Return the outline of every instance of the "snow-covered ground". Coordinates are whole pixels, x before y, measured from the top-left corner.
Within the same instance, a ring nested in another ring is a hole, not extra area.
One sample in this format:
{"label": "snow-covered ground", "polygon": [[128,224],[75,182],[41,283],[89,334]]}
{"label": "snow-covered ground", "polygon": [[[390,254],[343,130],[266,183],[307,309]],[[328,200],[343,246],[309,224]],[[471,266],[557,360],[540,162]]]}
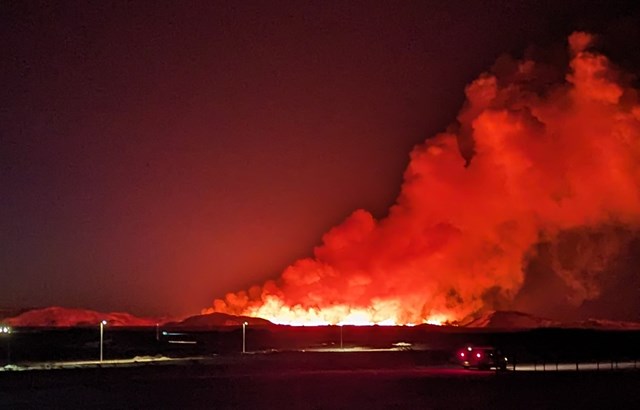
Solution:
{"label": "snow-covered ground", "polygon": [[[593,362],[587,363],[559,363],[556,367],[556,363],[536,364],[517,364],[515,371],[522,371],[526,372],[531,371],[590,371],[599,370],[603,371],[610,370],[619,370],[640,369],[640,362],[625,361],[623,362],[601,362],[597,363]],[[508,370],[512,370],[511,365]]]}
{"label": "snow-covered ground", "polygon": [[164,356],[138,356],[128,359],[117,359],[98,361],[100,360],[90,361],[57,361],[39,362],[21,363],[17,365],[11,364],[0,367],[0,371],[17,371],[40,370],[67,369],[72,369],[98,367],[102,368],[117,367],[128,367],[155,364],[166,364],[170,363],[174,364],[187,363],[197,361],[199,362],[211,359],[206,357],[192,357],[172,358]]}
{"label": "snow-covered ground", "polygon": [[[172,358],[164,356],[137,356],[133,358],[127,359],[84,361],[57,361],[22,363],[18,365],[12,364],[0,367],[0,372],[15,371],[97,368],[130,367],[167,364],[181,364],[185,365],[197,363],[215,363],[219,358],[208,356],[200,356],[177,358]],[[604,361],[602,362],[562,363],[519,363],[514,367],[510,363],[506,371],[527,372],[549,372],[562,371],[566,372],[585,371],[640,370],[640,361],[624,361],[616,362]],[[343,349],[337,348],[321,348],[300,350],[300,352],[328,352],[343,353],[385,351],[397,351],[397,348],[385,349],[366,349],[354,347],[347,347]],[[247,356],[261,355],[267,353],[273,353],[273,351],[247,352]],[[443,366],[447,368],[460,368],[460,366],[452,364]],[[419,366],[423,368],[428,367],[443,368],[442,364],[435,366]]]}

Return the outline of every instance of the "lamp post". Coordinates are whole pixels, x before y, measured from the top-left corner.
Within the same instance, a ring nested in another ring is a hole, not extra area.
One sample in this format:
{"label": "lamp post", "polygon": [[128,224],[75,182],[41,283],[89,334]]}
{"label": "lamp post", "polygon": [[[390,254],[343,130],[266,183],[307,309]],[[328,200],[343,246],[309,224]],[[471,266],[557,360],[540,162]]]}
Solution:
{"label": "lamp post", "polygon": [[103,338],[104,332],[104,327],[107,323],[107,321],[106,320],[102,320],[100,323],[100,361],[102,364],[103,360],[103,346],[104,336]]}
{"label": "lamp post", "polygon": [[12,332],[12,328],[8,326],[0,326],[0,334],[7,337],[7,365],[10,364],[11,358],[11,340],[10,335]]}
{"label": "lamp post", "polygon": [[243,354],[246,353],[246,326],[249,324],[245,321],[242,325],[242,352]]}

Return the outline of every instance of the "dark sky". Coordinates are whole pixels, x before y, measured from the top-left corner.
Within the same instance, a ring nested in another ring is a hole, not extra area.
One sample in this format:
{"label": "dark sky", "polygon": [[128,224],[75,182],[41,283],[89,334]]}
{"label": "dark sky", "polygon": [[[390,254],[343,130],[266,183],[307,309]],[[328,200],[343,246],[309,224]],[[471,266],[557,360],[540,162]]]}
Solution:
{"label": "dark sky", "polygon": [[581,2],[445,1],[351,2],[303,1],[151,2],[66,1],[61,3],[6,1],[0,2],[0,78],[0,307],[62,305],[147,314],[184,314],[198,312],[215,298],[276,276],[294,259],[309,255],[323,233],[360,206],[382,217],[397,195],[410,148],[452,123],[463,100],[464,86],[505,52],[518,53],[531,44],[561,43],[574,28],[588,28],[615,33],[617,27],[632,27],[637,12],[607,1],[587,7]]}

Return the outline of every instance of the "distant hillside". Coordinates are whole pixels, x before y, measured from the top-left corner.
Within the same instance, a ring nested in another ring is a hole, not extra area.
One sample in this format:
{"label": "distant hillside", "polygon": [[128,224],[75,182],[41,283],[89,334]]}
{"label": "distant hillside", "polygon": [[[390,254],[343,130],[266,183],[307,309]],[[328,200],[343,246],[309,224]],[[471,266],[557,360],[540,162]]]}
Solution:
{"label": "distant hillside", "polygon": [[463,322],[461,326],[473,328],[486,328],[509,329],[521,329],[547,327],[558,327],[561,323],[549,319],[539,318],[526,313],[514,311],[491,311],[485,313],[480,316],[474,318],[470,318],[468,322]]}
{"label": "distant hillside", "polygon": [[20,315],[21,314],[29,310],[32,310],[29,308],[0,308],[0,321],[4,321],[5,319]]}
{"label": "distant hillside", "polygon": [[[109,326],[132,327],[154,326],[159,323],[166,327],[171,327],[201,329],[211,329],[241,326],[245,321],[251,326],[276,326],[269,321],[261,318],[237,316],[221,313],[215,313],[191,316],[181,321],[169,321],[165,319],[137,317],[128,313],[120,312],[105,313],[91,310],[59,307],[48,307],[28,310],[17,315],[18,311],[14,311],[15,316],[1,319],[0,321],[14,327],[78,327],[97,326],[103,320],[108,320]],[[544,328],[627,330],[640,330],[640,323],[615,321],[600,319],[591,319],[573,322],[562,322],[544,318],[540,318],[526,313],[514,311],[491,311],[465,319],[458,326],[464,328],[478,328],[510,330]]]}
{"label": "distant hillside", "polygon": [[260,318],[241,316],[237,316],[221,313],[212,313],[210,314],[197,315],[186,318],[183,321],[166,323],[165,326],[169,327],[202,328],[212,328],[232,326],[241,326],[245,321],[251,326],[264,326],[273,325],[270,321]]}
{"label": "distant hillside", "polygon": [[59,307],[46,307],[48,308],[33,309],[4,320],[5,323],[15,327],[64,327],[87,326],[96,326],[103,320],[107,320],[109,326],[155,326],[158,320],[151,318],[140,318],[127,313],[116,312],[110,313],[104,313],[90,310]]}
{"label": "distant hillside", "polygon": [[587,320],[575,322],[570,322],[562,324],[562,328],[572,328],[595,329],[618,330],[640,330],[640,323],[636,322],[619,321],[615,321],[603,319],[587,319]]}
{"label": "distant hillside", "polygon": [[192,316],[180,321],[169,321],[165,319],[137,317],[128,313],[120,312],[105,313],[91,310],[60,307],[48,307],[28,310],[9,318],[3,318],[2,322],[14,327],[73,327],[96,326],[103,320],[107,320],[110,326],[136,327],[154,326],[158,323],[167,326],[190,328],[214,328],[234,326],[240,326],[245,322],[252,326],[262,326],[273,325],[268,321],[260,318],[237,316],[219,313]]}
{"label": "distant hillside", "polygon": [[526,313],[514,311],[490,311],[462,322],[460,326],[472,328],[511,329],[557,328],[605,329],[610,330],[625,330],[640,329],[640,323],[595,319],[590,319],[582,321],[570,322],[562,322],[544,318],[540,318]]}

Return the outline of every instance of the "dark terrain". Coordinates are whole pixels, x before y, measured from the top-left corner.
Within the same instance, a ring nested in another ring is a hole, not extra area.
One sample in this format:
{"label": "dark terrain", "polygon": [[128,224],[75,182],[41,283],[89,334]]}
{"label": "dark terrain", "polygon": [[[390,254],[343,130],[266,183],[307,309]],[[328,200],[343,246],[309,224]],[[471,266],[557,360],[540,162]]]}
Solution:
{"label": "dark terrain", "polygon": [[16,372],[0,374],[0,399],[4,408],[18,409],[23,408],[98,408],[113,409],[136,408],[300,408],[311,409],[334,408],[509,408],[633,408],[640,401],[640,371],[589,372],[509,372],[501,373],[421,366],[408,366],[405,360],[394,361],[393,356],[379,357],[374,354],[355,355],[352,363],[348,353],[286,354],[248,355],[205,365],[158,365],[130,368],[109,368]]}
{"label": "dark terrain", "polygon": [[[506,331],[418,326],[413,328],[383,327],[344,327],[342,331],[344,351],[340,349],[340,327],[298,328],[268,326],[246,328],[247,355],[241,355],[242,328],[212,330],[182,329],[159,329],[160,340],[156,340],[156,329],[106,329],[105,334],[105,359],[130,358],[138,355],[180,357],[198,356],[206,358],[175,363],[156,363],[133,367],[100,367],[0,372],[0,408],[110,408],[359,408],[634,408],[640,401],[640,370],[611,370],[611,362],[637,360],[640,332],[573,329],[541,329],[525,331]],[[38,361],[98,359],[98,328],[70,329],[19,329],[6,340],[2,340],[1,360],[6,362],[7,342],[11,340],[11,362],[17,364]],[[454,350],[468,343],[497,346],[518,363],[546,363],[548,371],[526,372],[464,371],[452,361]],[[553,363],[579,362],[603,362],[601,371],[549,371]],[[391,348],[398,342],[407,342],[396,350],[366,350]],[[196,344],[168,343],[171,341],[190,341]]]}
{"label": "dark terrain", "polygon": [[[443,327],[424,325],[413,327],[348,326],[296,327],[270,325],[266,326],[246,326],[246,347],[248,352],[263,351],[293,351],[323,348],[339,348],[341,337],[344,347],[383,349],[392,348],[402,341],[424,364],[446,364],[455,350],[467,344],[495,346],[508,356],[521,361],[571,362],[576,361],[624,361],[640,359],[640,330],[611,330],[542,328],[527,330],[506,330],[481,328]],[[242,348],[242,326],[215,328],[154,327],[138,328],[106,327],[104,333],[104,359],[118,359],[144,355],[164,355],[172,357],[223,355],[240,353]],[[85,327],[81,328],[19,328],[7,337],[0,337],[0,365],[7,364],[7,348],[10,348],[11,363],[38,361],[78,360],[96,360],[99,353],[99,327]]]}

